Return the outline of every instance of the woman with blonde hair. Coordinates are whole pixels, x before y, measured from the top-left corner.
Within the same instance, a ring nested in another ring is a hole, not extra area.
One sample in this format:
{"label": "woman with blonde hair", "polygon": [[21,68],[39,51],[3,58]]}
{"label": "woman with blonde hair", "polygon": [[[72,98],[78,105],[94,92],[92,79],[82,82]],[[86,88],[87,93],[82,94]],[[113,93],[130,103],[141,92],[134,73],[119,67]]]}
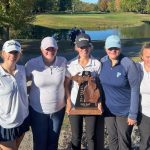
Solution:
{"label": "woman with blonde hair", "polygon": [[23,138],[25,132],[29,130],[28,103],[27,93],[26,82],[25,70],[23,66],[15,64],[18,62],[18,61],[21,55],[21,47],[20,43],[15,40],[10,40],[5,42],[2,49],[2,53],[1,53],[3,61],[0,65],[0,149],[5,150],[17,150]]}
{"label": "woman with blonde hair", "polygon": [[[78,92],[80,88],[78,83],[79,82],[70,80],[70,77],[74,76],[78,74],[80,77],[86,74],[87,72],[90,73],[93,78],[98,79],[101,67],[101,63],[91,55],[91,52],[93,48],[90,37],[88,34],[82,33],[76,37],[75,44],[75,50],[77,51],[78,55],[78,56],[71,60],[69,62],[67,66],[67,73],[68,71],[67,78],[68,89],[67,96],[68,94],[67,101],[66,112],[68,113],[71,126],[72,135],[72,139],[71,141],[73,150],[80,150],[81,148],[81,141],[83,130],[83,120],[85,120],[86,133],[87,137],[88,149],[91,150],[96,150],[96,132],[97,116],[95,115],[83,115],[79,114],[74,115],[70,114],[71,111],[74,106],[80,101],[79,99]],[[102,101],[99,101],[97,106],[100,112],[101,113],[102,113],[102,109],[101,102]],[[100,96],[99,99],[100,100]]]}
{"label": "woman with blonde hair", "polygon": [[140,70],[139,69],[141,83],[140,86],[141,105],[141,109],[140,122],[139,128],[141,140],[140,143],[140,150],[146,150],[150,149],[150,43],[145,43],[141,49],[140,53],[141,61],[142,62],[138,63],[138,67]]}

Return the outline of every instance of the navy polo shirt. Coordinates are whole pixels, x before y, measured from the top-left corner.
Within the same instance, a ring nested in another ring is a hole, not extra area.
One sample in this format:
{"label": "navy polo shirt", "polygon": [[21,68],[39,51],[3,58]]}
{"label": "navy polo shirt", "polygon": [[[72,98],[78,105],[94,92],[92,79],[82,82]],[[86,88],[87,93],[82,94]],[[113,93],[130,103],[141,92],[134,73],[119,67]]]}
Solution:
{"label": "navy polo shirt", "polygon": [[112,67],[112,63],[110,59],[106,55],[103,59],[102,57],[102,67],[99,78],[100,78],[101,84],[104,92],[105,100],[105,104],[109,111],[113,114],[117,116],[127,116],[132,119],[136,119],[137,117],[139,105],[139,84],[140,86],[138,71],[136,66],[134,62],[127,57],[120,55],[118,62],[115,66]]}

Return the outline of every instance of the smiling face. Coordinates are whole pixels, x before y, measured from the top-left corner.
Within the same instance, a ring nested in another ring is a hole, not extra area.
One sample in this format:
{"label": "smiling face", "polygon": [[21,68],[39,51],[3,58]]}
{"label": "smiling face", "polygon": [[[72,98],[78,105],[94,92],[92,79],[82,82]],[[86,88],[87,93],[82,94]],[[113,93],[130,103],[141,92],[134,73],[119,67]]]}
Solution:
{"label": "smiling face", "polygon": [[49,47],[46,49],[41,49],[42,55],[45,60],[50,62],[54,60],[57,53],[57,49],[53,47]]}
{"label": "smiling face", "polygon": [[111,60],[115,60],[119,57],[120,53],[120,48],[114,47],[110,47],[112,48],[106,49],[107,56],[108,55]]}
{"label": "smiling face", "polygon": [[77,47],[76,50],[78,53],[79,54],[80,58],[89,57],[90,56],[91,48],[92,47],[88,47],[84,46],[85,47]]}
{"label": "smiling face", "polygon": [[14,51],[8,52],[2,51],[2,55],[3,61],[11,65],[12,64],[16,64],[19,59],[21,55],[21,53],[15,50]]}

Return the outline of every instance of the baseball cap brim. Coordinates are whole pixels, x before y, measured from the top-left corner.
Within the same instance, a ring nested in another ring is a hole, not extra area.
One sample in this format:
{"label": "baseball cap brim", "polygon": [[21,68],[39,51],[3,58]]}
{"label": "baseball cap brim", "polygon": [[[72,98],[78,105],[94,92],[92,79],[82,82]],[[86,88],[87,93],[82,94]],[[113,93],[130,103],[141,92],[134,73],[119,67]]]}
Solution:
{"label": "baseball cap brim", "polygon": [[80,47],[78,48],[83,47],[90,47],[90,43],[87,41],[83,41],[79,43],[76,43],[77,47]]}

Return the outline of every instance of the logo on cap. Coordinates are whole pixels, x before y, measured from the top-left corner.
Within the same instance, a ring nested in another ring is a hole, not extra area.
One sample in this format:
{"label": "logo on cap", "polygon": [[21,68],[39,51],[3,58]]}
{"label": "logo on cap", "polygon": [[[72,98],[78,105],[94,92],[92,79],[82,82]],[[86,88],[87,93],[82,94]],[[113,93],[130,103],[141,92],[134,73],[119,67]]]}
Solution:
{"label": "logo on cap", "polygon": [[79,41],[85,41],[83,40],[88,41],[89,41],[89,39],[82,37],[84,38],[79,38],[78,42]]}
{"label": "logo on cap", "polygon": [[9,43],[8,43],[7,47],[14,45],[20,47],[20,45],[15,42],[11,42]]}

